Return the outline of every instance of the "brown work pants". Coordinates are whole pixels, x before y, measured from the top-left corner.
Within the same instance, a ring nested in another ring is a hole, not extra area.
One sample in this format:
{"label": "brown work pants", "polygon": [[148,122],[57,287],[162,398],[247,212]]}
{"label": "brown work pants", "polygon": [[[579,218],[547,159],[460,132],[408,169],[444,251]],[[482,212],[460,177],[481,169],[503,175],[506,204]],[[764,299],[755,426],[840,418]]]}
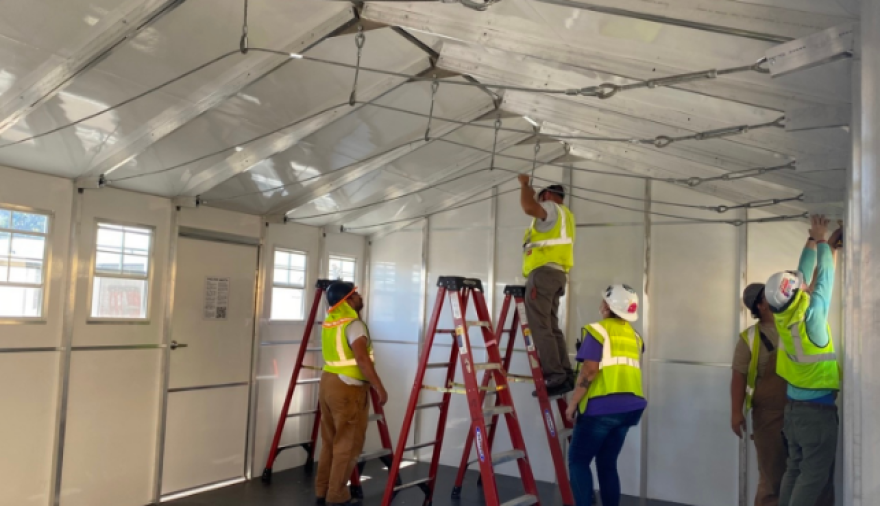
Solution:
{"label": "brown work pants", "polygon": [[524,303],[530,330],[540,359],[543,375],[548,386],[558,386],[574,375],[564,334],[560,328],[558,318],[560,299],[565,293],[567,277],[565,272],[546,266],[532,270],[528,276]]}
{"label": "brown work pants", "polygon": [[[756,388],[753,400],[752,421],[752,437],[756,449],[759,472],[759,480],[754,506],[777,506],[779,502],[781,483],[787,467],[788,445],[783,433],[785,407],[787,403],[787,383],[775,373],[776,355],[773,353]],[[833,470],[828,483],[818,498],[814,506],[834,506],[835,499]]]}
{"label": "brown work pants", "polygon": [[348,483],[352,472],[362,451],[364,445],[369,415],[368,399],[370,385],[354,386],[346,384],[335,374],[324,372],[321,378],[319,396],[321,415],[321,431],[322,445],[315,485],[316,496],[326,498],[327,503],[347,503],[351,498]]}

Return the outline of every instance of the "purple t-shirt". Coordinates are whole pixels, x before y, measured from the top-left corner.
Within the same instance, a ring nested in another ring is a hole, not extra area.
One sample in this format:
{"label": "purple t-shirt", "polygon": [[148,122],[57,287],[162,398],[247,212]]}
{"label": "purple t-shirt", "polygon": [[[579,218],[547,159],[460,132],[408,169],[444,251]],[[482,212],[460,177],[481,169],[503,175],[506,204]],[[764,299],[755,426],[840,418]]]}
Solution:
{"label": "purple t-shirt", "polygon": [[[597,416],[623,413],[641,410],[647,408],[647,400],[630,393],[614,394],[593,398],[588,401],[585,416]],[[601,362],[603,353],[603,345],[592,334],[588,334],[578,351],[576,358],[578,362],[590,361]]]}

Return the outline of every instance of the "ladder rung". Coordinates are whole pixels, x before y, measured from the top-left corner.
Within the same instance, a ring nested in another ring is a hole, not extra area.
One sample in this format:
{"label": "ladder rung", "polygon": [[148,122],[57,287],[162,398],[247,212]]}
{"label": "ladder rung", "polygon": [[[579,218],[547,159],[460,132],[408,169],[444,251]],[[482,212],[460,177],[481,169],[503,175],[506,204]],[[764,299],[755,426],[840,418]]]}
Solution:
{"label": "ladder rung", "polygon": [[437,402],[435,403],[427,403],[419,405],[417,405],[415,409],[417,410],[426,409],[437,407],[442,407],[443,403],[441,402]]}
{"label": "ladder rung", "polygon": [[483,409],[484,416],[492,416],[510,413],[514,410],[511,406],[499,405],[501,406],[493,406]]}
{"label": "ladder rung", "polygon": [[532,506],[538,502],[538,498],[533,495],[526,495],[507,501],[501,504],[501,506]]}
{"label": "ladder rung", "polygon": [[[525,457],[525,451],[515,449],[495,454],[492,454],[492,462],[493,466],[497,466],[509,462]],[[468,466],[478,462],[480,458],[475,458],[468,462]]]}
{"label": "ladder rung", "polygon": [[290,418],[302,416],[313,415],[318,413],[318,410],[310,410],[312,411],[307,411],[295,413],[289,413],[286,418]]}
{"label": "ladder rung", "polygon": [[309,446],[313,443],[310,440],[288,445],[280,446],[279,446],[277,451],[280,452],[280,451],[292,448]]}
{"label": "ladder rung", "polygon": [[371,422],[379,421],[383,421],[385,420],[384,415],[380,414],[371,414],[369,417],[368,421]]}
{"label": "ladder rung", "polygon": [[316,384],[320,382],[322,378],[311,378],[303,380],[298,380],[296,384],[299,385]]}
{"label": "ladder rung", "polygon": [[404,451],[410,451],[423,448],[432,446],[436,444],[436,441],[429,441],[431,442],[421,443],[408,447],[405,448]]}
{"label": "ladder rung", "polygon": [[318,371],[323,371],[323,367],[319,366],[302,365],[302,368],[309,370]]}
{"label": "ladder rung", "polygon": [[486,327],[491,328],[491,323],[487,321],[467,321],[466,323],[468,327]]}
{"label": "ladder rung", "polygon": [[429,477],[426,478],[407,483],[394,487],[393,491],[395,492],[409,488],[415,487],[432,481],[434,478]]}
{"label": "ladder rung", "polygon": [[551,401],[560,399],[564,399],[568,392],[566,392],[566,393],[548,396],[548,400]]}
{"label": "ladder rung", "polygon": [[451,363],[448,362],[444,363],[431,363],[427,364],[426,369],[444,368],[448,368],[450,364]]}
{"label": "ladder rung", "polygon": [[[478,387],[478,390],[485,392],[490,392],[494,393],[503,390],[505,387],[502,385],[498,385],[496,386]],[[467,387],[463,384],[453,383],[452,384],[453,389],[463,389],[462,393],[465,393],[464,390]],[[452,392],[455,393],[457,392]]]}
{"label": "ladder rung", "polygon": [[501,363],[490,362],[488,363],[475,363],[473,367],[477,370],[501,370],[502,368]]}
{"label": "ladder rung", "polygon": [[309,352],[321,352],[323,348],[319,347],[315,347],[317,348],[307,348],[306,351]]}
{"label": "ladder rung", "polygon": [[435,332],[435,333],[440,334],[455,334],[455,330],[453,329],[437,329]]}
{"label": "ladder rung", "polygon": [[534,383],[534,378],[531,376],[520,375],[510,374],[505,374],[509,382],[530,383]]}
{"label": "ladder rung", "polygon": [[364,462],[381,458],[382,457],[388,456],[393,453],[390,449],[386,448],[381,449],[373,452],[363,454],[359,457],[358,462]]}

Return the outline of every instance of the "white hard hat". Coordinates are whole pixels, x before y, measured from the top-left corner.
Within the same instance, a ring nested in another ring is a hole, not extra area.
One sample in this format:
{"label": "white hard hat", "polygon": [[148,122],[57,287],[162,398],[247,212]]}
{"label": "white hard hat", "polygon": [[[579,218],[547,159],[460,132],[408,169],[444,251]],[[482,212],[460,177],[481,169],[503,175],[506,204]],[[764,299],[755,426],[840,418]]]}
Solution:
{"label": "white hard hat", "polygon": [[635,322],[638,318],[639,301],[637,293],[630,286],[623,284],[616,284],[608,287],[605,291],[603,295],[605,301],[613,312],[622,319],[629,322]]}
{"label": "white hard hat", "polygon": [[775,313],[780,313],[786,310],[798,291],[804,288],[805,282],[803,274],[798,271],[782,271],[771,276],[765,285],[765,298],[770,306],[771,310]]}

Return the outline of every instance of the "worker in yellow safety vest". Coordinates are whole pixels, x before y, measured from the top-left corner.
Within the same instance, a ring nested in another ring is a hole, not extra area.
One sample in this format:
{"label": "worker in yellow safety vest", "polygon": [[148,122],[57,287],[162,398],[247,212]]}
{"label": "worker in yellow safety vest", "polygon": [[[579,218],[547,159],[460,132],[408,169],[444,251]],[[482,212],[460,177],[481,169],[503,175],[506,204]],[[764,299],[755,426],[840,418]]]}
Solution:
{"label": "worker in yellow safety vest", "polygon": [[583,341],[578,350],[577,359],[582,365],[566,416],[576,421],[569,450],[569,467],[576,506],[592,506],[593,494],[593,480],[590,464],[595,459],[602,506],[619,506],[621,491],[617,462],[628,430],[638,424],[647,405],[642,385],[641,358],[644,351],[644,341],[631,325],[638,317],[638,295],[628,285],[610,285],[604,293],[600,309],[603,317],[602,321],[584,326],[582,334]]}
{"label": "worker in yellow safety vest", "polygon": [[[834,253],[826,240],[829,220],[819,214],[811,217],[810,237],[802,253],[798,271],[784,271],[773,275],[766,283],[765,297],[774,315],[781,348],[777,355],[777,373],[788,382],[787,393],[788,400],[784,414],[784,434],[788,444],[788,460],[780,491],[779,506],[814,506],[820,495],[832,480],[839,434],[839,422],[836,399],[840,386],[840,371],[828,319],[834,281]],[[838,230],[830,242],[837,244],[842,236],[842,230]],[[815,286],[810,285],[816,265]]]}
{"label": "worker in yellow safety vest", "polygon": [[522,209],[532,220],[523,238],[523,276],[527,277],[525,304],[527,318],[539,356],[547,390],[550,395],[558,395],[571,391],[574,387],[574,372],[568,354],[568,347],[558,319],[560,299],[565,293],[568,272],[574,266],[574,246],[576,226],[573,214],[563,203],[565,195],[564,187],[557,185],[551,185],[543,189],[536,197],[528,175],[523,174],[518,177],[521,185],[520,200]]}
{"label": "worker in yellow safety vest", "polygon": [[334,506],[353,504],[348,484],[349,478],[363,449],[369,417],[369,388],[375,388],[381,405],[386,404],[388,396],[374,367],[373,351],[367,325],[360,319],[359,312],[363,307],[363,300],[352,283],[339,281],[328,286],[326,294],[329,310],[322,328],[322,348],[325,364],[321,378],[319,394],[322,446],[315,485],[317,503]]}

